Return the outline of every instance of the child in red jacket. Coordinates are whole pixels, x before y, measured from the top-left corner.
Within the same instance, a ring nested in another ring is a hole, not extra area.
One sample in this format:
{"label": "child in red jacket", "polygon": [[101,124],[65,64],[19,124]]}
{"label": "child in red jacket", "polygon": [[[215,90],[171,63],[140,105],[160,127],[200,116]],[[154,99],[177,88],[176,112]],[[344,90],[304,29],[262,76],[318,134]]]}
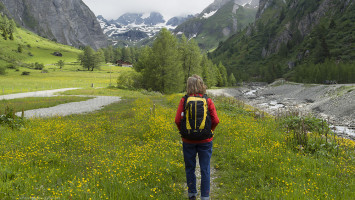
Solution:
{"label": "child in red jacket", "polygon": [[[208,200],[210,191],[210,161],[212,153],[212,146],[213,134],[212,134],[219,122],[217,114],[213,101],[209,98],[207,98],[208,111],[211,122],[211,133],[207,139],[197,140],[186,139],[182,134],[183,147],[183,151],[185,164],[185,169],[188,189],[188,193],[189,199],[196,199],[197,195],[195,170],[196,166],[196,155],[198,154],[199,159],[199,163],[201,171],[201,200]],[[179,130],[181,131],[181,121],[183,117],[184,113],[185,98],[193,96],[206,97],[205,93],[207,88],[200,76],[194,75],[188,78],[187,83],[187,96],[183,97],[180,101],[178,109],[176,115],[175,122]]]}

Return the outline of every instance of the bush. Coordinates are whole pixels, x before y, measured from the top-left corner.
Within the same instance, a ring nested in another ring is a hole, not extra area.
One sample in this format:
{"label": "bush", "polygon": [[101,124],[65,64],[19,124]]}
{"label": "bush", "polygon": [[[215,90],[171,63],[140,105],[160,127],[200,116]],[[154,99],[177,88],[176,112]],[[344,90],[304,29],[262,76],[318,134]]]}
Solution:
{"label": "bush", "polygon": [[23,47],[20,45],[18,45],[18,47],[17,51],[20,53],[24,52],[23,51]]}
{"label": "bush", "polygon": [[30,75],[30,72],[26,71],[23,71],[21,75]]}
{"label": "bush", "polygon": [[119,74],[117,81],[117,87],[123,89],[136,89],[141,88],[141,85],[142,75],[134,70],[130,70],[128,71],[124,71]]}
{"label": "bush", "polygon": [[294,147],[298,150],[304,153],[308,153],[313,154],[317,156],[324,156],[329,157],[333,155],[337,155],[339,147],[334,133],[330,129],[328,125],[324,120],[318,119],[314,117],[307,117],[303,118],[295,116],[283,119],[282,123],[286,128],[289,135],[289,144]]}
{"label": "bush", "polygon": [[44,68],[44,64],[41,64],[37,62],[35,63],[30,64],[30,68],[37,70],[43,70]]}
{"label": "bush", "polygon": [[6,125],[12,128],[12,129],[16,129],[20,128],[24,126],[24,112],[22,112],[22,116],[20,117],[16,116],[15,113],[15,109],[7,106],[5,109],[5,113],[4,115],[0,115],[0,125]]}
{"label": "bush", "polygon": [[5,75],[6,71],[5,72],[5,67],[1,66],[0,67],[0,75]]}
{"label": "bush", "polygon": [[14,64],[10,64],[6,66],[8,67],[6,68],[11,69],[17,69],[15,65]]}

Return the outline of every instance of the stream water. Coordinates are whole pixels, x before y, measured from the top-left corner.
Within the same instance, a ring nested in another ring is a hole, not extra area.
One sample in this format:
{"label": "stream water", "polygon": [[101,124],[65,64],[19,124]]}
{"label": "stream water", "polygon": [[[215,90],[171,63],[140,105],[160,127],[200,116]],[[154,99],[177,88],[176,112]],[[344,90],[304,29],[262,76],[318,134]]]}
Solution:
{"label": "stream water", "polygon": [[[277,100],[268,100],[267,98],[263,97],[258,97],[259,102],[262,101],[267,101],[263,103],[254,104],[253,106],[255,106],[271,114],[275,114],[281,111],[281,110],[285,111],[289,109],[291,109],[298,108],[298,109],[306,107],[305,105],[301,104],[294,103],[294,105],[290,107],[291,106],[286,105],[282,102],[278,102]],[[350,127],[338,125],[335,125],[330,123],[330,127],[333,131],[335,133],[340,136],[343,136],[355,139],[355,131],[354,127]],[[256,90],[252,90],[250,91],[245,93],[244,95],[249,96],[255,96]],[[304,112],[306,112],[305,109]],[[312,111],[307,111],[310,112]]]}

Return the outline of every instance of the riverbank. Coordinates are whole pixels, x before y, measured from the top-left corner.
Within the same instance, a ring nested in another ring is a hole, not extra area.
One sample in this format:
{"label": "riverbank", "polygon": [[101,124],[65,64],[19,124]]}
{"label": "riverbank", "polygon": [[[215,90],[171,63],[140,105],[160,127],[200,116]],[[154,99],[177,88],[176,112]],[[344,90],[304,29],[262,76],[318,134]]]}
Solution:
{"label": "riverbank", "polygon": [[252,106],[275,116],[279,114],[291,111],[296,112],[303,116],[311,114],[319,118],[326,120],[334,127],[334,131],[339,135],[348,138],[355,139],[355,134],[354,130],[355,126],[355,84],[317,85],[319,84],[301,84],[278,81],[269,85],[259,84],[250,84],[235,88],[218,89],[214,90],[208,90],[208,93],[216,95],[232,96]]}

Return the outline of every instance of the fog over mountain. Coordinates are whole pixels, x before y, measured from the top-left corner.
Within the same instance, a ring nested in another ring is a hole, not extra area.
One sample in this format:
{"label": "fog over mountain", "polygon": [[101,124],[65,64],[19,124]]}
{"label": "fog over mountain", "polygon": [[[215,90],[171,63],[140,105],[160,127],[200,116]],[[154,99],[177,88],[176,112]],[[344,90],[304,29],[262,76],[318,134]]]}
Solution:
{"label": "fog over mountain", "polygon": [[108,20],[112,20],[116,19],[122,15],[126,13],[146,13],[157,12],[161,13],[166,21],[172,18],[177,16],[179,17],[199,13],[210,4],[214,1],[212,0],[192,0],[194,1],[186,0],[149,0],[151,1],[141,0],[120,1],[114,0],[99,0],[101,1],[93,0],[83,0],[93,12],[97,15],[101,15]]}

